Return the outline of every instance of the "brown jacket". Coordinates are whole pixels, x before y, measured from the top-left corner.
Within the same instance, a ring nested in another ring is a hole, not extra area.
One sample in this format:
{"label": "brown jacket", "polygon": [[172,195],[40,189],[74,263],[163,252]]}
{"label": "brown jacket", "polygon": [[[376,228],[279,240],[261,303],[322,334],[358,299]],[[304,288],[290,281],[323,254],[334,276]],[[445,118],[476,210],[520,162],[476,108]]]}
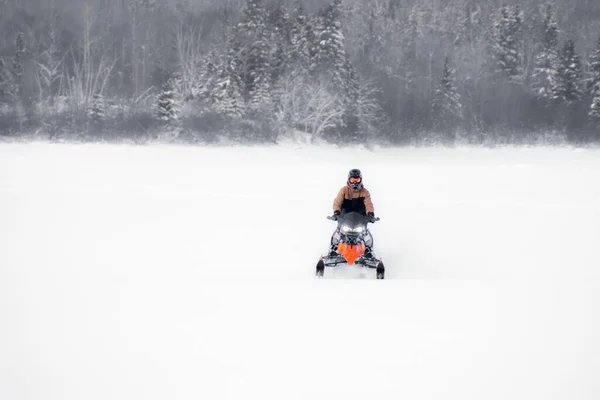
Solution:
{"label": "brown jacket", "polygon": [[367,189],[363,187],[359,190],[354,190],[350,187],[346,185],[340,189],[337,195],[334,200],[333,205],[333,211],[341,211],[342,205],[345,199],[354,199],[363,198],[365,207],[367,213],[372,212],[374,213],[374,207],[372,202],[370,193]]}

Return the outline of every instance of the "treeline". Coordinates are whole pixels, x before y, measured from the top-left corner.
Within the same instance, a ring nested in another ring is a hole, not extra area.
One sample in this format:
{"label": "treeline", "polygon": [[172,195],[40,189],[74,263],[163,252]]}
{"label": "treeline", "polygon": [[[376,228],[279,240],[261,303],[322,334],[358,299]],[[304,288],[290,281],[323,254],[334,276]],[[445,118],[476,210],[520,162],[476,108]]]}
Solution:
{"label": "treeline", "polygon": [[77,3],[70,0],[0,0],[0,135],[16,136],[34,133],[40,137],[104,140],[161,138],[191,142],[221,140],[272,142],[292,131],[339,143],[381,140],[397,144],[443,142],[527,143],[535,140],[589,143],[600,140],[600,2],[589,0],[559,0],[542,4],[534,0],[500,3],[494,0],[373,0],[331,0],[325,1],[243,0],[191,2],[175,0],[97,0]]}

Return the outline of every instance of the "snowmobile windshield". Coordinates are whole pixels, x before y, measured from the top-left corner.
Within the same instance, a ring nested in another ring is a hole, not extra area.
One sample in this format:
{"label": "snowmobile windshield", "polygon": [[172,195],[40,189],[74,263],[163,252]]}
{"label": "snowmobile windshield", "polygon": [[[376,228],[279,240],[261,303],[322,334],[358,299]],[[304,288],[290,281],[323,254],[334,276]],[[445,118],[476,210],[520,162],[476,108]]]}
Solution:
{"label": "snowmobile windshield", "polygon": [[352,235],[358,235],[366,231],[366,227],[368,218],[359,213],[355,212],[349,212],[351,213],[342,214],[338,219],[338,225],[342,232],[342,233]]}

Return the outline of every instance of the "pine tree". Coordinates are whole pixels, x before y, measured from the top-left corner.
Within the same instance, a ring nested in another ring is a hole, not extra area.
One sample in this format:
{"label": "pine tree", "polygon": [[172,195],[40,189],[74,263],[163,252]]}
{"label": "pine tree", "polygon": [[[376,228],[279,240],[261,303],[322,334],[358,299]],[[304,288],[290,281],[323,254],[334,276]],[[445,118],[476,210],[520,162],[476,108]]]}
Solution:
{"label": "pine tree", "polygon": [[23,59],[25,48],[23,37],[23,33],[19,32],[16,39],[16,49],[15,54],[12,61],[12,73],[13,77],[12,82],[13,83],[11,92],[15,98],[19,98],[22,91],[22,80],[24,72]]}
{"label": "pine tree", "polygon": [[314,55],[311,62],[311,73],[315,76],[322,74],[330,75],[335,87],[341,88],[344,95],[352,97],[351,91],[354,84],[352,81],[355,74],[351,63],[345,49],[344,38],[341,22],[341,0],[334,0],[334,3],[324,8],[315,20]]}
{"label": "pine tree", "polygon": [[600,37],[595,51],[590,57],[590,78],[588,82],[588,91],[592,97],[592,103],[590,109],[589,116],[596,121],[600,122]]}
{"label": "pine tree", "polygon": [[287,56],[290,51],[291,33],[291,25],[290,18],[284,6],[283,0],[279,0],[271,9],[269,15],[269,25],[271,27],[270,44],[271,42],[270,62],[271,86],[275,86],[280,78],[283,76],[288,66]]}
{"label": "pine tree", "polygon": [[232,117],[241,117],[244,115],[243,100],[241,90],[236,80],[226,73],[216,86],[213,96],[216,111],[220,114]]}
{"label": "pine tree", "polygon": [[310,63],[310,50],[307,18],[301,0],[296,0],[295,13],[290,34],[291,49],[290,52],[290,62],[296,66],[308,70]]}
{"label": "pine tree", "polygon": [[557,24],[552,7],[548,5],[546,17],[544,24],[544,31],[541,51],[536,55],[535,64],[532,80],[532,88],[538,97],[549,100],[558,98],[557,90],[559,82],[559,73],[560,63],[558,47],[559,42],[558,39],[559,33]]}
{"label": "pine tree", "polygon": [[247,33],[254,33],[258,31],[263,28],[264,22],[264,8],[262,0],[247,0],[246,7],[244,11],[244,15],[238,26],[239,29]]}
{"label": "pine tree", "polygon": [[417,43],[419,36],[419,22],[416,9],[414,8],[410,12],[404,32],[402,45],[403,49],[402,54],[403,56],[404,70],[410,74],[416,62],[418,54],[417,53]]}
{"label": "pine tree", "polygon": [[593,98],[590,113],[589,111],[589,116],[593,119],[598,122],[600,122],[600,82],[598,82],[594,88],[592,92],[593,94]]}
{"label": "pine tree", "polygon": [[494,55],[497,65],[498,70],[503,73],[507,73],[510,68],[510,56],[508,47],[508,43],[509,15],[508,7],[504,4],[500,10],[500,19],[494,23],[495,32]]}
{"label": "pine tree", "polygon": [[270,64],[270,83],[269,81],[270,91],[268,101],[263,104],[263,109],[271,106],[271,112],[278,109],[282,99],[282,79],[291,68],[293,61],[290,57],[292,53],[292,37],[294,29],[294,22],[288,13],[282,0],[278,0],[269,14],[269,25],[271,26],[270,41],[271,45]]}
{"label": "pine tree", "polygon": [[595,95],[595,89],[598,83],[600,83],[600,37],[599,39],[595,51],[591,54],[590,59],[590,77],[588,81],[587,89],[589,94]]}
{"label": "pine tree", "polygon": [[158,116],[160,120],[164,122],[169,123],[177,119],[177,112],[176,107],[174,87],[173,83],[171,78],[164,83],[161,91],[158,97]]}
{"label": "pine tree", "polygon": [[263,27],[259,33],[256,41],[252,46],[249,53],[247,75],[249,77],[248,86],[248,93],[250,104],[250,110],[257,111],[266,108],[270,105],[270,97],[271,79],[269,53],[270,47],[268,41],[266,27]]}
{"label": "pine tree", "polygon": [[[269,93],[271,81],[270,70],[270,52],[269,35],[266,17],[266,11],[261,0],[248,0],[242,20],[236,25],[236,32],[230,47],[235,55],[235,59],[231,59],[228,69],[230,76],[224,80],[233,82],[234,75],[236,81],[239,76],[240,87],[244,98],[249,104],[249,109],[255,111],[269,103]],[[231,88],[232,82],[226,85]]]}
{"label": "pine tree", "polygon": [[342,31],[341,20],[341,0],[334,0],[334,3],[326,7],[323,11],[320,20],[321,24],[315,33],[315,53],[313,62],[311,68],[314,73],[321,73],[329,71],[334,72],[334,80],[337,85],[343,85],[343,72],[346,61],[346,53],[344,45],[344,35]]}
{"label": "pine tree", "polygon": [[560,55],[559,86],[558,84],[557,93],[568,105],[580,99],[582,92],[581,83],[582,77],[581,62],[579,57],[575,51],[575,45],[572,39],[568,39],[564,44],[563,50]]}
{"label": "pine tree", "polygon": [[51,106],[53,104],[54,96],[57,89],[56,87],[61,77],[61,69],[62,63],[59,56],[56,44],[55,30],[51,28],[49,36],[49,42],[46,48],[40,56],[40,60],[37,64],[40,81],[41,90],[46,92],[45,94],[49,98]]}
{"label": "pine tree", "polygon": [[210,94],[215,111],[220,114],[232,117],[242,117],[245,113],[244,100],[241,85],[241,78],[238,74],[240,61],[237,57],[237,53],[235,47],[230,47],[226,61],[218,68],[217,78]]}
{"label": "pine tree", "polygon": [[434,125],[436,129],[447,127],[455,127],[457,123],[463,116],[462,105],[460,101],[460,96],[453,81],[453,71],[450,67],[449,57],[446,57],[442,76],[438,87],[435,92],[432,106]]}
{"label": "pine tree", "polygon": [[522,70],[521,55],[523,21],[520,9],[517,5],[512,11],[506,6],[502,6],[500,18],[495,24],[496,36],[494,47],[494,52],[498,70],[502,74],[512,80],[522,80]]}
{"label": "pine tree", "polygon": [[310,70],[313,77],[327,77],[331,80],[344,108],[343,127],[350,138],[355,137],[360,123],[357,117],[356,107],[359,91],[358,77],[355,69],[346,51],[344,41],[345,41],[341,22],[342,0],[334,0],[333,3],[324,8],[314,20],[314,29],[315,36],[313,45],[314,51]]}
{"label": "pine tree", "polygon": [[524,20],[522,11],[518,3],[513,8],[509,23],[510,39],[511,37],[510,45],[512,56],[511,58],[512,62],[509,75],[513,80],[522,81],[524,77],[523,74],[523,58],[524,46],[523,42]]}
{"label": "pine tree", "polygon": [[16,80],[20,82],[22,78],[24,72],[23,61],[24,48],[23,33],[19,32],[16,39],[16,51],[13,60],[12,69]]}
{"label": "pine tree", "polygon": [[4,61],[0,57],[0,101],[7,100],[10,96],[10,85],[11,81],[10,76],[11,76],[10,69],[5,65]]}
{"label": "pine tree", "polygon": [[212,52],[201,62],[198,80],[192,88],[192,97],[200,102],[210,102],[210,98],[216,81],[218,72],[215,63],[215,57]]}

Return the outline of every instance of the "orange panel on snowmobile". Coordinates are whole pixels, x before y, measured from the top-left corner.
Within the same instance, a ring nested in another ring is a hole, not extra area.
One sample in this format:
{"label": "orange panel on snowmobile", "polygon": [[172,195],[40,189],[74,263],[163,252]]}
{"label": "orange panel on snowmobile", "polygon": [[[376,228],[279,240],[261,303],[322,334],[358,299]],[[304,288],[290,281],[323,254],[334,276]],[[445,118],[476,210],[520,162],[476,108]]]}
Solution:
{"label": "orange panel on snowmobile", "polygon": [[363,254],[365,250],[365,246],[363,243],[355,244],[339,243],[338,248],[339,253],[343,256],[347,263],[351,265]]}

